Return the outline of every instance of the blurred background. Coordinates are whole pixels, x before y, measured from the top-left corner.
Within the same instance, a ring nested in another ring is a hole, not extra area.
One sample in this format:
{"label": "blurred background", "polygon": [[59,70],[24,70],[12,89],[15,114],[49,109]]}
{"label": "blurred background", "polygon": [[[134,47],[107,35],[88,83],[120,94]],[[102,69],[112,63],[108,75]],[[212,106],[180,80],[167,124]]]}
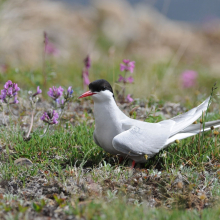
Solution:
{"label": "blurred background", "polygon": [[[135,70],[131,75],[135,81],[128,85],[127,92],[138,98],[146,98],[152,95],[159,99],[167,99],[174,101],[187,100],[190,96],[209,95],[213,83],[220,79],[220,0],[209,1],[201,0],[110,0],[37,0],[2,0],[0,4],[0,80],[1,86],[10,79],[18,83],[21,88],[26,89],[35,88],[38,84],[46,90],[52,85],[71,86],[77,91],[83,90],[83,82],[82,73],[84,66],[83,61],[88,54],[92,62],[89,71],[89,80],[92,81],[101,78],[107,79],[116,89],[120,90],[119,75],[123,74],[120,70],[120,64],[124,58],[135,61]],[[45,38],[44,32],[46,33],[47,51],[45,47]],[[191,82],[187,84],[187,80]]]}

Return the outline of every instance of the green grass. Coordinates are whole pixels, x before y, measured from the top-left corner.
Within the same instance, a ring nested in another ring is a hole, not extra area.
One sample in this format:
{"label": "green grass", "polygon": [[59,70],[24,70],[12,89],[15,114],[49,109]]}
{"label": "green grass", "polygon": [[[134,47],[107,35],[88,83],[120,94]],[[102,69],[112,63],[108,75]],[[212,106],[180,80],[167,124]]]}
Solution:
{"label": "green grass", "polygon": [[[70,126],[56,130],[40,138],[38,132],[34,133],[30,141],[24,141],[19,131],[10,133],[6,132],[1,134],[1,140],[6,149],[5,153],[1,155],[1,185],[6,184],[13,180],[17,180],[18,188],[23,189],[27,188],[31,178],[39,176],[39,170],[44,174],[48,182],[58,181],[60,187],[60,192],[64,190],[67,198],[63,200],[54,195],[55,207],[59,208],[65,216],[72,215],[80,218],[91,219],[126,219],[130,217],[134,219],[206,219],[217,218],[219,215],[219,208],[216,208],[220,190],[219,177],[219,152],[216,152],[215,142],[215,138],[211,132],[205,134],[204,145],[202,145],[199,152],[198,145],[199,136],[181,141],[179,144],[173,144],[148,161],[145,165],[146,168],[134,173],[125,166],[127,162],[119,166],[117,157],[113,157],[94,144],[92,134],[95,127],[84,123],[74,127]],[[40,200],[31,198],[31,205],[22,205],[23,196],[17,196],[16,202],[6,204],[7,195],[3,195],[3,197],[0,201],[0,208],[6,219],[24,219],[25,214],[36,213],[35,215],[42,216],[49,203],[48,199]],[[83,188],[70,196],[71,191],[66,191],[64,186],[70,181],[74,183],[75,179],[78,184],[84,179],[90,178],[95,184],[99,184],[103,188],[102,195],[85,191],[86,197],[80,200]],[[14,165],[13,160],[20,157],[25,157],[30,159],[34,164],[31,168]],[[211,194],[208,199],[209,209],[203,209],[206,202],[197,195],[196,191],[201,190],[201,186],[206,188],[205,195]],[[187,183],[180,189],[175,185],[175,181],[178,177],[180,172],[187,179]],[[157,199],[156,202],[160,208],[145,208],[151,195]],[[137,195],[126,189],[128,185],[135,187]],[[149,189],[144,195],[138,195],[138,189]],[[139,171],[144,179],[141,183],[134,180],[139,178]],[[84,169],[91,168],[89,173],[85,173]],[[212,173],[207,173],[202,177],[203,173],[208,171]],[[209,163],[211,158],[214,163]],[[129,198],[134,199],[130,203]],[[13,153],[9,150],[13,148]],[[142,184],[147,184],[147,188]],[[156,167],[160,172],[155,170]],[[214,205],[215,208],[210,208]]]}

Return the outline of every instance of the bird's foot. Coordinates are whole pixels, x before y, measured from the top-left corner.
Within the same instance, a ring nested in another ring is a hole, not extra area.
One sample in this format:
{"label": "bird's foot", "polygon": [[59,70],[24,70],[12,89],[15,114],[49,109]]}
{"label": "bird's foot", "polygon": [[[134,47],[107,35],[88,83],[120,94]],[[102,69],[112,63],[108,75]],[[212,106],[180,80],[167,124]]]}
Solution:
{"label": "bird's foot", "polygon": [[133,169],[135,167],[135,163],[137,162],[133,161],[132,162],[131,168]]}
{"label": "bird's foot", "polygon": [[119,158],[119,164],[121,164],[124,160],[124,159],[121,155]]}

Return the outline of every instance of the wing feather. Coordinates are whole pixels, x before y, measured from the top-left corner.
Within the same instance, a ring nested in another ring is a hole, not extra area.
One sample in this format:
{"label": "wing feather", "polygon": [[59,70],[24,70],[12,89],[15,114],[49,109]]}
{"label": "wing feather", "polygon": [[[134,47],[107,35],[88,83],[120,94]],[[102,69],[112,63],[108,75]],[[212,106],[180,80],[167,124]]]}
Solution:
{"label": "wing feather", "polygon": [[[164,145],[169,137],[170,133],[170,130],[174,122],[169,122],[168,120],[166,125],[162,125],[158,123],[153,124],[149,123],[145,123],[143,122],[138,124],[142,126],[140,126],[130,125],[130,129],[127,130],[115,136],[112,142],[113,146],[116,150],[121,152],[130,156],[134,156],[145,155],[151,156],[159,152],[159,151]],[[128,124],[124,124],[124,126],[128,127],[129,125]],[[131,123],[132,125],[132,121],[130,121]]]}
{"label": "wing feather", "polygon": [[[171,132],[170,136],[174,135],[176,134],[190,125],[199,118],[202,114],[204,112],[207,110],[208,105],[210,98],[209,96],[205,101],[198,106],[192,109],[187,112],[170,119],[168,119],[175,122],[175,123],[171,130]],[[167,120],[160,122],[161,123],[167,122],[165,121]]]}

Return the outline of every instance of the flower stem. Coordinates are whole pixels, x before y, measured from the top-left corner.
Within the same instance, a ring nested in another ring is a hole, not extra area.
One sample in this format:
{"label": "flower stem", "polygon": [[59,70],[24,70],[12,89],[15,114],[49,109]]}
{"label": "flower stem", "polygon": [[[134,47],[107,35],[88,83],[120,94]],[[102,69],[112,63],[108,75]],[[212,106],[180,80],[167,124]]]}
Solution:
{"label": "flower stem", "polygon": [[12,111],[10,107],[10,104],[7,104],[7,106],[11,115],[15,118],[15,116],[18,116],[16,115],[12,112]]}
{"label": "flower stem", "polygon": [[50,125],[49,123],[44,131],[44,132],[41,136],[40,134],[40,138],[43,138],[46,134],[47,133],[50,126]]}
{"label": "flower stem", "polygon": [[45,51],[46,43],[44,39],[44,46],[42,56],[42,68],[43,82],[43,87],[46,88],[47,79],[45,78],[47,78],[46,75],[46,70],[45,72],[46,66],[46,56]]}
{"label": "flower stem", "polygon": [[34,117],[34,113],[35,109],[33,109],[32,112],[31,118],[31,122],[29,130],[27,135],[26,138],[28,138],[32,129],[33,125]]}
{"label": "flower stem", "polygon": [[8,126],[5,116],[4,110],[4,106],[3,105],[2,110],[3,116],[6,126]]}

